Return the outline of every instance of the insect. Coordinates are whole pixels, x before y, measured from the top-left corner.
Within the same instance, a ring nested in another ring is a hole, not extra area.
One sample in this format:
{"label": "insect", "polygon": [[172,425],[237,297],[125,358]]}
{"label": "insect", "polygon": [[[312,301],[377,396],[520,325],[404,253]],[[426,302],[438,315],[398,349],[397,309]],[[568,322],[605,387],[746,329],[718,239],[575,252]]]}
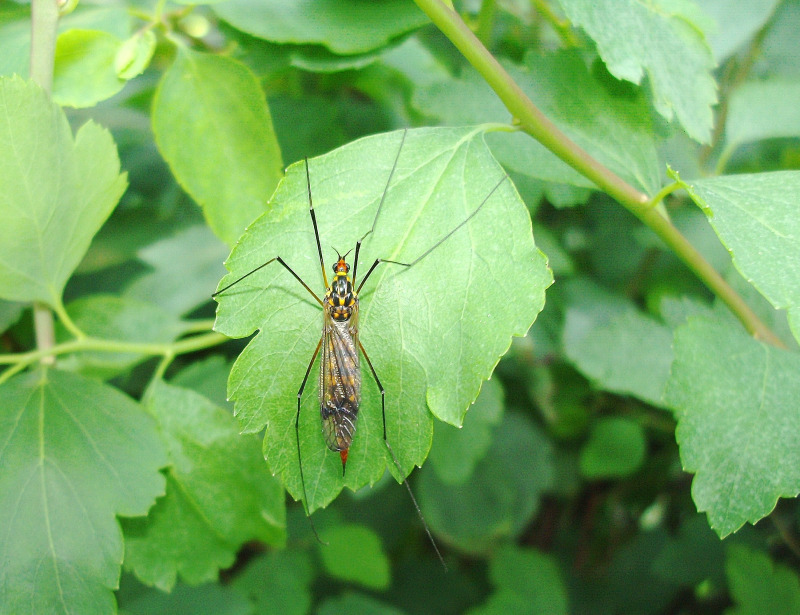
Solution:
{"label": "insect", "polygon": [[[382,264],[411,268],[426,257],[472,219],[508,177],[504,174],[482,201],[469,215],[420,255],[408,262],[377,258],[359,281],[358,274],[359,258],[363,241],[375,230],[401,154],[407,134],[404,130],[371,226],[357,241],[354,248],[352,272],[347,260],[350,250],[343,255],[338,252],[330,283],[326,269],[312,197],[311,176],[307,158],[305,166],[309,211],[326,293],[321,298],[278,254],[214,293],[215,297],[225,292],[246,278],[276,261],[297,280],[321,307],[323,319],[322,334],[308,364],[298,391],[294,427],[304,505],[308,502],[300,443],[300,423],[301,399],[315,362],[319,355],[319,408],[324,439],[328,448],[340,454],[343,475],[347,467],[348,453],[355,435],[360,410],[362,378],[360,355],[364,357],[380,393],[384,443],[397,469],[404,474],[386,435],[386,392],[359,335],[359,295],[376,268]],[[403,481],[438,556],[442,559],[407,481]]]}

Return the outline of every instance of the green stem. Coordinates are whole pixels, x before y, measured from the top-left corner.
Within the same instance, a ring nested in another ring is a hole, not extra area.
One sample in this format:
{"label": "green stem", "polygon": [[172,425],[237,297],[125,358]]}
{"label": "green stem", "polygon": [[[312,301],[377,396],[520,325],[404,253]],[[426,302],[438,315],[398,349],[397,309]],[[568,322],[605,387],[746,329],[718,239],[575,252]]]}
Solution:
{"label": "green stem", "polygon": [[572,141],[541,112],[474,35],[456,12],[448,8],[439,0],[414,0],[417,4],[458,49],[493,89],[524,130],[621,204],[655,232],[696,275],[726,304],[752,335],[774,345],[782,345],[781,341],[756,315],[744,301],[684,236],[652,206],[650,198],[626,182]]}
{"label": "green stem", "polygon": [[108,340],[86,337],[55,345],[49,348],[42,348],[24,353],[0,355],[0,364],[13,364],[7,370],[0,375],[0,383],[4,382],[16,373],[38,360],[59,355],[84,351],[97,351],[113,353],[128,353],[161,356],[172,358],[178,355],[192,352],[225,343],[230,338],[218,333],[212,332],[187,338],[171,343],[146,343],[128,342],[117,340]]}
{"label": "green stem", "polygon": [[[31,30],[30,75],[32,80],[40,85],[49,96],[52,90],[58,18],[58,5],[56,0],[32,0],[31,7]],[[55,344],[55,329],[53,315],[49,308],[41,302],[35,302],[33,308],[34,326],[37,348],[44,350],[52,349]],[[52,355],[44,355],[42,359],[44,364],[51,364],[55,361]]]}

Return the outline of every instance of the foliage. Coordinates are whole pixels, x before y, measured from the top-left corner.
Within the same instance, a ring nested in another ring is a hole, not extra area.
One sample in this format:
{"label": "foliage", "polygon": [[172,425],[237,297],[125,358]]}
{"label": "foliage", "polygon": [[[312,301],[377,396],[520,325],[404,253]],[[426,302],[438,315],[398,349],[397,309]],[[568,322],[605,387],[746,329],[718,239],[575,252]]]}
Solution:
{"label": "foliage", "polygon": [[[0,4],[0,362],[0,614],[33,613],[794,613],[800,606],[797,494],[800,490],[800,284],[798,64],[796,50],[800,0],[518,1],[363,0],[277,0],[64,2],[18,0]],[[357,287],[378,260],[358,298],[364,396],[346,473],[319,433],[317,364],[309,366],[321,329],[320,299],[340,253],[347,253]],[[426,526],[399,481],[408,478]],[[327,270],[320,272],[315,225]],[[445,556],[439,562],[424,528]]]}

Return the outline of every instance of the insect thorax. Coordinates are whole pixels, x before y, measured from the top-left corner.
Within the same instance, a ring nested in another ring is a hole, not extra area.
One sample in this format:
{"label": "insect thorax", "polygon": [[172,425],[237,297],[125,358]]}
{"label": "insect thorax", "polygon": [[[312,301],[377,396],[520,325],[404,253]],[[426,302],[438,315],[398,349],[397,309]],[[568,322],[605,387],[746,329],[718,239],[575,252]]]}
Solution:
{"label": "insect thorax", "polygon": [[347,321],[357,309],[358,300],[351,279],[343,272],[337,272],[335,277],[325,295],[325,308],[333,320],[339,322]]}

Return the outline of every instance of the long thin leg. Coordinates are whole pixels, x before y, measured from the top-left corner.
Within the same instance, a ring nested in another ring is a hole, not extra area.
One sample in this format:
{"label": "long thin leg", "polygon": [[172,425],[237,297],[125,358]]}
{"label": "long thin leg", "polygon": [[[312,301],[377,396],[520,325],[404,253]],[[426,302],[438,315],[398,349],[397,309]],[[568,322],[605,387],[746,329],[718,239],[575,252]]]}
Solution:
{"label": "long thin leg", "polygon": [[[401,477],[404,475],[402,468],[387,438],[385,406],[385,390],[381,383],[374,367],[360,340],[359,341],[359,347],[368,364],[379,390],[381,395],[381,399],[383,426],[383,437],[385,444],[395,466],[399,472]],[[403,483],[406,487],[411,500],[422,523],[425,531],[443,567],[447,572],[447,566],[443,558],[435,541],[408,482],[406,478],[403,478]]]}
{"label": "long thin leg", "polygon": [[323,276],[325,287],[328,288],[328,283],[324,261],[322,253],[321,246],[315,212],[313,206],[310,184],[310,180],[308,160],[309,159],[305,158],[305,167],[307,179],[307,186],[309,205],[310,215],[312,220],[319,258]]}
{"label": "long thin leg", "polygon": [[314,298],[322,307],[323,303],[322,301],[317,295],[300,277],[292,268],[287,265],[280,256],[278,256],[266,262],[242,276],[230,284],[212,294],[211,296],[215,297],[219,295],[239,283],[239,282],[273,262],[277,261],[293,275],[300,283]]}
{"label": "long thin leg", "polygon": [[354,286],[356,282],[356,274],[358,266],[358,259],[361,245],[365,238],[373,232],[391,182],[393,175],[396,169],[400,154],[402,150],[407,133],[407,129],[405,129],[402,135],[399,147],[384,190],[373,221],[372,227],[357,241],[355,250],[353,272],[352,279]]}
{"label": "long thin leg", "polygon": [[361,289],[371,274],[380,263],[394,264],[406,267],[411,267],[422,260],[443,243],[462,227],[480,211],[493,194],[508,177],[505,174],[496,185],[492,189],[477,208],[466,218],[421,255],[414,260],[408,263],[378,258],[371,266],[358,287],[356,293],[360,293]]}
{"label": "long thin leg", "polygon": [[321,337],[309,363],[302,382],[297,394],[297,408],[295,420],[296,441],[302,489],[303,493],[303,504],[305,512],[315,536],[320,543],[325,544],[320,538],[312,521],[308,507],[308,499],[305,485],[303,468],[299,438],[299,423],[301,404],[301,398],[309,376],[312,367],[320,350],[323,339]]}

